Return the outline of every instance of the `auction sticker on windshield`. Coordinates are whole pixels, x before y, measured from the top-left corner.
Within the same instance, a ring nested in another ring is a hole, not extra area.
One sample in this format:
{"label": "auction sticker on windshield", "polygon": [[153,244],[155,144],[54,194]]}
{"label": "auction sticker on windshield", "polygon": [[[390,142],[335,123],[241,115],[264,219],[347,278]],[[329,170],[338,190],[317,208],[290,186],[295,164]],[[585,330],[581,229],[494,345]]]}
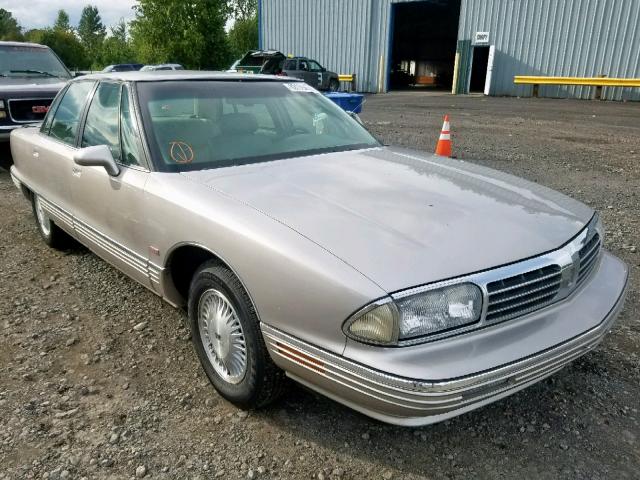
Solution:
{"label": "auction sticker on windshield", "polygon": [[283,85],[288,89],[291,91],[296,92],[305,92],[318,93],[317,90],[307,84],[303,82],[296,82],[294,83],[284,83]]}

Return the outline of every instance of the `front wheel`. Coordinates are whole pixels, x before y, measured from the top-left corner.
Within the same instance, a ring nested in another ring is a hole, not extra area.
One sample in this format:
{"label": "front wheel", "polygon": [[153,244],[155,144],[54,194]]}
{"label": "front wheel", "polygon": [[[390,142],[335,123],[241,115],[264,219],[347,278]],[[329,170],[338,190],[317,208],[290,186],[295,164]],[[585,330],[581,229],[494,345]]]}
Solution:
{"label": "front wheel", "polygon": [[338,80],[336,79],[331,79],[329,83],[329,90],[332,92],[337,92],[339,89],[340,85]]}
{"label": "front wheel", "polygon": [[281,394],[285,381],[284,373],[273,362],[269,356],[260,331],[258,319],[249,296],[235,275],[227,268],[212,261],[204,264],[198,269],[192,281],[189,294],[188,311],[194,347],[207,376],[220,395],[241,408],[259,408],[272,402]]}
{"label": "front wheel", "polygon": [[42,238],[48,246],[58,249],[64,249],[70,246],[71,241],[71,237],[53,222],[48,215],[43,205],[43,201],[39,195],[34,193],[32,200],[32,207],[38,230]]}

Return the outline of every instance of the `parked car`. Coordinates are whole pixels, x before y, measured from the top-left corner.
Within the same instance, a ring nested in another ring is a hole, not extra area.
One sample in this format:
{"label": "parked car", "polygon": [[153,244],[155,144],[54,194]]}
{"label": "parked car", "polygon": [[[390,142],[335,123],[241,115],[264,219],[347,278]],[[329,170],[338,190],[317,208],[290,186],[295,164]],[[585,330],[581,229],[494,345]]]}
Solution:
{"label": "parked car", "polygon": [[340,85],[337,73],[329,71],[314,60],[304,57],[294,57],[284,60],[282,68],[282,73],[290,77],[299,78],[303,80],[308,84],[317,89],[335,91],[339,90]]}
{"label": "parked car", "polygon": [[139,70],[144,71],[151,71],[174,70],[184,70],[183,66],[179,64],[174,64],[168,63],[170,64],[149,65],[145,65]]}
{"label": "parked car", "polygon": [[274,50],[251,50],[245,54],[245,56],[237,62],[234,62],[235,70],[240,73],[251,73],[274,74],[282,73],[282,63],[286,57],[281,52]]}
{"label": "parked car", "polygon": [[349,115],[305,83],[282,77],[200,72],[164,72],[152,77],[138,72],[89,75],[73,80],[56,98],[42,126],[12,131],[13,179],[32,204],[37,227],[45,242],[57,248],[73,237],[174,306],[186,306],[195,350],[210,381],[222,396],[243,408],[263,406],[279,396],[286,376],[377,419],[401,425],[419,425],[443,420],[505,397],[548,376],[595,347],[611,327],[622,306],[629,271],[624,263],[603,249],[604,230],[596,212],[584,204],[536,184],[471,163],[382,145]]}
{"label": "parked car", "polygon": [[133,71],[137,71],[143,68],[143,64],[133,63],[135,64],[120,64],[110,65],[105,68],[101,71],[105,73],[112,72],[120,72]]}
{"label": "parked car", "polygon": [[28,123],[42,121],[53,99],[58,92],[72,76],[63,63],[49,47],[32,43],[12,42],[0,41],[0,143],[9,141],[10,132],[14,129]]}

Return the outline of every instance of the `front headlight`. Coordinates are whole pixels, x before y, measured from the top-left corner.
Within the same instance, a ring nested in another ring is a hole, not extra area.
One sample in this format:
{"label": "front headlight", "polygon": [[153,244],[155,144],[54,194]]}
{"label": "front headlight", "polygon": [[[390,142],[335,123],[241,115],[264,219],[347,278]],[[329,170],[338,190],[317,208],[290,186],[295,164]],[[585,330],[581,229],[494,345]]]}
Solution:
{"label": "front headlight", "polygon": [[396,302],[400,311],[399,334],[399,339],[403,340],[435,333],[467,325],[479,321],[482,309],[482,293],[479,287],[469,282],[430,290],[400,299]]}
{"label": "front headlight", "polygon": [[401,341],[437,333],[468,325],[477,322],[480,318],[482,310],[482,293],[479,287],[469,282],[437,288],[400,298],[395,301],[388,299],[374,303],[358,312],[345,323],[344,331],[349,337],[362,342],[383,345],[396,345]]}

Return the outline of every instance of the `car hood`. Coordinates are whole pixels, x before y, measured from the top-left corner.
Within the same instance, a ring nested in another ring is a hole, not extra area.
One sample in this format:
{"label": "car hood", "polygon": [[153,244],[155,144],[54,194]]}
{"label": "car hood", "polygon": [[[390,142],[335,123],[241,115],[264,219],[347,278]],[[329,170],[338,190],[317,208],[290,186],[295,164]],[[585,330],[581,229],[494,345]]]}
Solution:
{"label": "car hood", "polygon": [[0,99],[9,95],[13,98],[25,97],[31,95],[35,95],[39,97],[46,96],[54,96],[58,91],[64,87],[66,81],[62,79],[49,77],[38,77],[31,76],[27,77],[0,77]]}
{"label": "car hood", "polygon": [[384,148],[371,149],[295,158],[258,164],[184,173],[188,178],[207,185],[253,207],[311,240],[356,269],[389,292],[471,273],[514,262],[558,248],[578,233],[592,217],[593,211],[583,204],[542,186],[474,164],[405,150]]}

